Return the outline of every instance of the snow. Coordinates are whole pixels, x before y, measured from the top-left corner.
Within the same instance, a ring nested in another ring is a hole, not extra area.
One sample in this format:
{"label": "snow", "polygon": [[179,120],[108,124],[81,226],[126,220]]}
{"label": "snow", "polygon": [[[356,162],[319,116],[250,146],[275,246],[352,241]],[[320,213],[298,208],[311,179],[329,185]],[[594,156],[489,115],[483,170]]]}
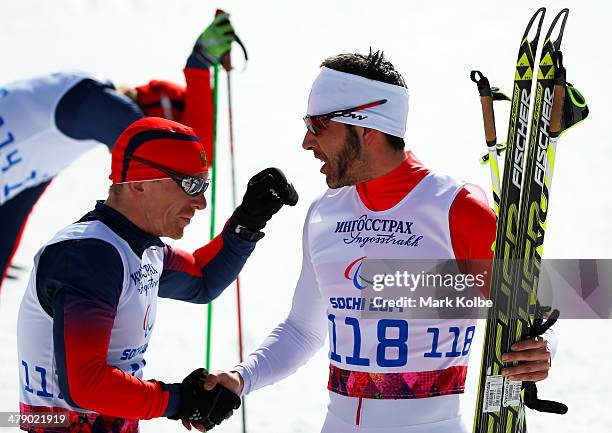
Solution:
{"label": "snow", "polygon": [[[397,1],[221,2],[216,5],[192,0],[57,0],[50,2],[30,0],[4,1],[0,4],[0,52],[2,56],[0,83],[62,69],[76,68],[103,74],[117,82],[138,85],[156,77],[182,82],[182,68],[195,38],[214,15],[214,5],[229,10],[238,32],[249,50],[250,62],[243,72],[238,54],[234,60],[239,69],[232,73],[233,104],[238,180],[241,192],[250,176],[266,166],[281,166],[302,196],[297,207],[283,210],[272,222],[242,274],[245,348],[251,351],[288,312],[301,258],[301,225],[310,201],[325,188],[318,162],[300,147],[304,132],[303,117],[310,85],[323,58],[337,53],[382,48],[407,80],[411,96],[407,138],[409,146],[429,167],[489,188],[489,172],[477,163],[484,148],[480,108],[474,84],[468,78],[470,69],[481,69],[493,83],[509,92],[520,33],[536,6],[526,1],[403,2]],[[611,61],[603,43],[612,39],[611,2],[569,0],[562,3],[571,9],[563,45],[568,77],[587,98],[591,111],[589,120],[565,135],[559,144],[547,234],[546,258],[610,258],[611,238],[605,216],[612,208],[612,197],[603,189],[610,185],[608,127],[612,106],[607,91]],[[612,330],[611,322],[571,320],[558,323],[560,346],[549,379],[540,386],[540,397],[562,400],[571,408],[566,416],[528,412],[530,431],[608,431],[612,423],[610,386],[602,378],[612,353],[606,337]],[[35,251],[59,229],[80,217],[107,193],[110,157],[101,146],[80,159],[57,177],[34,210],[14,262],[30,267]],[[249,432],[311,432],[319,430],[325,414],[327,361],[324,349],[292,377],[247,397],[247,416]],[[178,381],[204,361],[206,307],[161,300],[144,376],[169,382]],[[16,342],[16,315],[27,278],[26,274],[18,281],[7,281],[2,288],[0,306],[0,412],[18,409]],[[235,295],[232,287],[214,305],[213,368],[230,369],[237,361]],[[229,216],[231,204],[228,157],[225,78],[222,73],[219,136],[218,222]],[[471,425],[480,355],[475,341],[463,403],[466,422]],[[208,209],[193,220],[179,246],[193,250],[208,239]],[[179,424],[161,419],[141,423],[143,433],[181,431]],[[240,432],[239,415],[214,431]],[[497,111],[499,137],[504,135],[508,107]],[[561,6],[551,0],[540,3],[549,7],[547,23]]]}

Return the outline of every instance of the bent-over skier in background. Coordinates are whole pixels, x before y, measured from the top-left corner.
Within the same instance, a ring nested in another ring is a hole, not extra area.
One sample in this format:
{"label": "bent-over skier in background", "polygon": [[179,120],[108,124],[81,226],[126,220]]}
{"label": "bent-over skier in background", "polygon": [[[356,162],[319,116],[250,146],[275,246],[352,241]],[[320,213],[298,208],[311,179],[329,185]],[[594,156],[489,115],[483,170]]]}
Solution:
{"label": "bent-over skier in background", "polygon": [[53,178],[80,156],[102,143],[111,151],[115,142],[123,130],[136,120],[145,116],[155,116],[177,121],[192,127],[202,142],[208,158],[208,164],[212,164],[213,112],[213,101],[209,69],[214,63],[227,56],[236,37],[227,13],[217,16],[198,38],[184,68],[186,87],[165,81],[154,80],[145,85],[133,88],[123,86],[117,87],[108,80],[83,72],[62,72],[10,83],[0,87],[0,220],[2,224],[0,235],[0,287],[15,253],[32,209]]}

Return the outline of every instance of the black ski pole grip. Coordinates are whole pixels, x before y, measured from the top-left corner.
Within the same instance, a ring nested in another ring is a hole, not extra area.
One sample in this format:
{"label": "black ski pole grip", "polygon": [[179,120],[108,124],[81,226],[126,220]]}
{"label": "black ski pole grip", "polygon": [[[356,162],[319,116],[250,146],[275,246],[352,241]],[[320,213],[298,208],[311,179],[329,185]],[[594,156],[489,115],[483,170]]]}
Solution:
{"label": "black ski pole grip", "polygon": [[492,97],[491,89],[490,84],[488,80],[480,71],[475,70],[471,72],[470,77],[473,82],[477,84],[477,87],[479,91],[480,96],[487,96]]}

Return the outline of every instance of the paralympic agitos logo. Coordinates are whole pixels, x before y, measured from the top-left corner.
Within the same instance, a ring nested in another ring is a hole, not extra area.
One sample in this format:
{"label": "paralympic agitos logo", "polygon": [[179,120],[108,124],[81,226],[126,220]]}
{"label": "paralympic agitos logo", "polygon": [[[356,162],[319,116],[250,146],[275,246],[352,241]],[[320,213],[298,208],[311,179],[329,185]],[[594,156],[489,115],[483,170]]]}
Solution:
{"label": "paralympic agitos logo", "polygon": [[362,290],[368,287],[368,283],[370,286],[374,283],[368,280],[361,276],[361,273],[360,273],[363,261],[367,256],[363,256],[351,262],[346,268],[344,272],[344,278],[351,281],[356,289]]}
{"label": "paralympic agitos logo", "polygon": [[147,307],[143,321],[143,328],[145,335],[145,339],[149,335],[153,327],[154,320],[153,315],[151,311],[151,305],[150,303]]}

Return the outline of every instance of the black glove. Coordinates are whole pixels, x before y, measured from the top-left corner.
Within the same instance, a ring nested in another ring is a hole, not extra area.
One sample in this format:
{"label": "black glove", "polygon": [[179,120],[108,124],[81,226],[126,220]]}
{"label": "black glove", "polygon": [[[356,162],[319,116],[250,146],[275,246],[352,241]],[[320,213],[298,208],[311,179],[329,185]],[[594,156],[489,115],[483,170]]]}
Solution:
{"label": "black glove", "polygon": [[[266,224],[274,214],[278,212],[283,205],[295,206],[298,201],[298,195],[293,186],[286,178],[282,171],[277,168],[267,168],[251,178],[249,182],[241,205],[237,207],[230,219],[230,226],[234,229],[242,227],[252,231],[258,231],[264,228]],[[238,230],[234,230],[236,233],[240,234]],[[263,237],[263,233],[259,232],[261,237]]]}
{"label": "black glove", "polygon": [[211,429],[232,415],[234,410],[239,408],[241,403],[240,397],[221,385],[217,384],[212,390],[208,391],[204,389],[205,380],[208,374],[207,370],[203,368],[196,369],[184,379],[181,384],[181,399],[178,413],[168,418],[176,420],[180,419],[202,424],[204,425],[207,431]]}

